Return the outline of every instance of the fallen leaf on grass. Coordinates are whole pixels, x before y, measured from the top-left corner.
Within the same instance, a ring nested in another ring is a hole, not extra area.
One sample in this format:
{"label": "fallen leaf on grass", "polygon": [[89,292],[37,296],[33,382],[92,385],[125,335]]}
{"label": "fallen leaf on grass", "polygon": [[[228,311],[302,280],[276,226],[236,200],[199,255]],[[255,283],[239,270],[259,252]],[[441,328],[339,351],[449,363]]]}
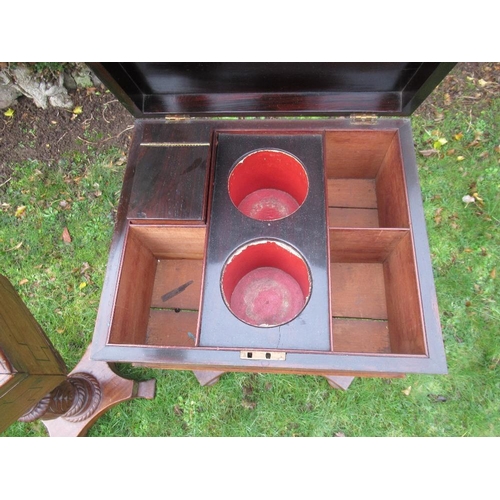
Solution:
{"label": "fallen leaf on grass", "polygon": [[411,392],[412,387],[410,385],[408,388],[402,391],[403,394],[407,396],[409,396]]}
{"label": "fallen leaf on grass", "polygon": [[126,163],[127,159],[127,157],[126,156],[122,156],[122,157],[115,161],[115,165],[120,166]]}
{"label": "fallen leaf on grass", "polygon": [[493,279],[497,278],[496,277],[496,268],[494,268],[490,273],[490,277]]}
{"label": "fallen leaf on grass", "polygon": [[334,437],[346,437],[344,433],[342,432],[336,432],[334,435]]}
{"label": "fallen leaf on grass", "polygon": [[17,250],[22,246],[23,242],[21,242],[19,243],[13,247],[5,251],[9,252],[12,251]]}
{"label": "fallen leaf on grass", "polygon": [[493,363],[489,366],[489,369],[492,370],[496,368],[500,362],[500,357],[497,357],[492,359]]}
{"label": "fallen leaf on grass", "polygon": [[19,218],[23,216],[24,215],[26,210],[26,206],[20,206],[16,209],[15,216],[15,217]]}
{"label": "fallen leaf on grass", "polygon": [[87,283],[85,282],[81,282],[79,285],[79,289],[81,290],[87,286]]}
{"label": "fallen leaf on grass", "polygon": [[468,205],[468,204],[476,202],[474,197],[469,195],[465,195],[462,199],[462,201]]}
{"label": "fallen leaf on grass", "polygon": [[27,279],[23,279],[19,281],[19,285],[23,285],[27,283],[28,283],[29,280]]}
{"label": "fallen leaf on grass", "polygon": [[427,157],[438,154],[439,152],[435,149],[427,149],[429,150],[424,150],[418,151],[425,157]]}
{"label": "fallen leaf on grass", "polygon": [[434,149],[440,149],[443,145],[447,144],[448,141],[444,138],[440,138],[436,141],[435,141],[433,145]]}
{"label": "fallen leaf on grass", "polygon": [[62,240],[67,244],[71,243],[72,240],[69,232],[67,228],[65,227],[63,230],[62,236]]}
{"label": "fallen leaf on grass", "polygon": [[466,158],[464,156],[457,156],[457,161],[462,161]]}
{"label": "fallen leaf on grass", "polygon": [[443,210],[442,206],[441,208],[440,206],[436,211],[435,213],[434,220],[437,225],[441,223],[442,219],[442,215],[441,214]]}
{"label": "fallen leaf on grass", "polygon": [[252,410],[256,408],[257,404],[256,402],[249,401],[245,399],[243,399],[242,402],[242,406],[246,409]]}

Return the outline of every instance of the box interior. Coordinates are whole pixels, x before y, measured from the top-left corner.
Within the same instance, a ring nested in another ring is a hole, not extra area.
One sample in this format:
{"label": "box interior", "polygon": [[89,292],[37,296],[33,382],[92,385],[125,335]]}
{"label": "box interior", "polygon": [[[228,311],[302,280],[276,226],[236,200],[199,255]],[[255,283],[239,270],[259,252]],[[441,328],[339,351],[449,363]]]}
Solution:
{"label": "box interior", "polygon": [[123,260],[122,269],[110,335],[110,343],[115,344],[147,345],[181,347],[194,346],[196,342],[198,317],[201,296],[204,248],[206,231],[205,227],[183,227],[163,225],[136,225],[130,224]]}
{"label": "box interior", "polygon": [[[425,355],[427,351],[412,237],[404,173],[398,131],[394,130],[331,130],[324,133],[324,154],[327,185],[328,229],[330,256],[331,310],[331,353]],[[110,344],[174,347],[197,347],[199,339],[199,313],[201,301],[206,230],[204,226],[182,226],[170,224],[130,224],[122,260],[122,266],[109,339]]]}

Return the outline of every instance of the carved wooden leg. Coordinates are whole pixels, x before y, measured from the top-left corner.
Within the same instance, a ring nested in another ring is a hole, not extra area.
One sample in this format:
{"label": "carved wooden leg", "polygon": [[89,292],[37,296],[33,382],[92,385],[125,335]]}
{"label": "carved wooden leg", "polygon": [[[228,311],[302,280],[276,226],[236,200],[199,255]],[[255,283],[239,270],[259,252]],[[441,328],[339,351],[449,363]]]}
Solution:
{"label": "carved wooden leg", "polygon": [[84,436],[96,420],[110,408],[121,402],[136,398],[154,399],[156,381],[152,379],[144,382],[139,382],[123,378],[114,372],[106,362],[94,361],[90,359],[90,346],[82,359],[68,377],[68,382],[77,386],[77,393],[91,393],[90,398],[81,397],[78,407],[61,416],[48,415],[52,418],[47,420],[44,413],[42,420],[51,437],[71,437]]}
{"label": "carved wooden leg", "polygon": [[224,371],[209,371],[201,370],[199,371],[193,371],[194,375],[202,386],[209,386],[213,385],[218,382],[221,375],[225,373]]}
{"label": "carved wooden leg", "polygon": [[323,376],[325,377],[332,388],[342,390],[347,390],[354,379],[356,377],[346,376]]}

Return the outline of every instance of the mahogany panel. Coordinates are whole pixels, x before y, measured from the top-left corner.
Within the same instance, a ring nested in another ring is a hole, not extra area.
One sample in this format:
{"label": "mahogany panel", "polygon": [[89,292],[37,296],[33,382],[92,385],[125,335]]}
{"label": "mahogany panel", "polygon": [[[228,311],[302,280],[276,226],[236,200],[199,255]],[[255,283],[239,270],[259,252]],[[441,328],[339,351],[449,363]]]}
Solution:
{"label": "mahogany panel", "polygon": [[332,316],[336,317],[355,318],[387,319],[387,314],[383,265],[378,263],[331,263],[331,298]]}
{"label": "mahogany panel", "polygon": [[387,308],[390,331],[392,352],[403,354],[427,354],[424,326],[419,295],[419,290],[412,244],[411,235],[407,234],[393,250],[384,265],[384,273],[386,285]]}
{"label": "mahogany panel", "polygon": [[365,208],[377,209],[377,202],[375,180],[369,179],[328,179],[327,183],[328,205],[330,207]]}
{"label": "mahogany panel", "polygon": [[162,219],[202,221],[205,217],[205,190],[207,179],[207,165],[209,154],[209,146],[143,146],[139,147],[138,162],[128,212],[128,218],[137,219]]}
{"label": "mahogany panel", "polygon": [[149,322],[147,329],[146,344],[165,347],[173,346],[194,347],[195,341],[197,335],[198,311],[182,311],[176,312],[171,310],[151,309]]}
{"label": "mahogany panel", "polygon": [[385,156],[376,180],[376,190],[378,202],[379,216],[380,225],[383,227],[396,227],[409,228],[409,223],[408,203],[406,192],[407,192],[402,163],[401,148],[398,134],[393,137]]}
{"label": "mahogany panel", "polygon": [[126,248],[123,259],[121,276],[119,282],[111,329],[109,339],[109,343],[122,344],[139,344],[144,343],[154,280],[156,269],[157,260],[151,251],[140,238],[134,228],[130,228],[127,239]]}
{"label": "mahogany panel", "polygon": [[163,259],[158,262],[154,284],[151,305],[152,308],[186,309],[195,310],[199,309],[201,293],[203,260],[172,259]]}
{"label": "mahogany panel", "polygon": [[330,252],[331,262],[356,263],[380,263],[384,262],[398,243],[409,231],[405,229],[369,228],[364,229],[352,228],[335,228],[329,230],[330,240]]}
{"label": "mahogany panel", "polygon": [[[371,91],[399,91],[407,86],[423,63],[415,62],[318,62],[314,63],[302,62],[154,62],[129,62],[127,63],[114,63],[121,65],[144,93],[155,94],[181,94],[185,93],[196,94],[228,94],[249,92],[258,94],[275,93],[346,91],[356,92]],[[103,63],[107,66],[113,63]]]}
{"label": "mahogany panel", "polygon": [[127,214],[129,219],[204,221],[206,214],[206,201],[208,182],[208,167],[210,151],[211,129],[208,123],[197,122],[188,127],[181,127],[156,121],[145,121],[141,130],[136,139],[137,150],[133,160],[134,178]]}
{"label": "mahogany panel", "polygon": [[179,144],[183,145],[190,144],[196,144],[202,147],[211,142],[213,125],[210,121],[196,120],[190,120],[187,118],[180,122],[175,120],[171,122],[154,119],[139,121],[144,124],[141,139],[138,145],[166,144]]}
{"label": "mahogany panel", "polygon": [[[358,170],[345,164],[347,180],[354,181],[382,182],[374,191],[377,207],[385,203],[388,191],[381,189],[385,173],[380,170],[383,165],[389,170],[391,164],[403,169],[409,185],[402,187],[409,190],[409,211],[411,215],[411,225],[379,229],[362,220],[364,213],[378,213],[376,208],[366,209],[359,207],[330,207],[329,212],[333,219],[352,220],[344,226],[335,227],[330,220],[330,252],[333,266],[353,264],[364,266],[372,263],[380,267],[389,257],[398,260],[393,252],[402,238],[417,238],[419,247],[418,269],[416,260],[412,263],[415,280],[426,283],[426,289],[421,291],[425,307],[437,316],[436,303],[424,297],[432,281],[432,271],[429,265],[423,273],[420,264],[425,231],[421,209],[421,200],[411,158],[414,154],[410,127],[407,120],[379,120],[375,125],[355,125],[347,119],[330,120],[214,120],[209,125],[207,120],[200,120],[212,131],[226,130],[232,134],[255,134],[259,131],[263,135],[310,133],[322,134],[326,130],[327,141],[335,132],[373,134],[384,140],[368,139],[368,146],[364,147],[363,141],[352,136],[351,141],[347,140],[346,151],[354,159],[357,153],[363,159]],[[446,373],[445,356],[434,359],[418,346],[412,346],[400,336],[400,325],[392,320],[401,313],[386,300],[389,332],[386,347],[376,347],[376,342],[372,340],[368,352],[364,352],[361,347],[347,347],[345,351],[316,351],[312,353],[305,350],[287,351],[286,362],[247,362],[239,358],[239,352],[233,348],[182,345],[164,348],[161,343],[150,345],[111,344],[104,346],[97,327],[95,338],[97,345],[95,352],[96,359],[149,364],[154,367],[197,370],[246,371],[285,373],[357,374],[371,376],[408,373]],[[187,251],[192,262],[203,260],[205,233],[188,233],[185,226],[177,227],[170,234],[145,225],[140,231],[141,238],[161,264],[166,259],[184,259]],[[401,284],[390,290],[386,269],[390,267],[392,275],[396,276],[402,267],[409,266],[403,258],[398,265],[384,265],[384,288],[393,301],[408,293]],[[197,126],[197,120],[188,120],[176,123],[162,123],[166,127],[176,129],[176,137],[189,136],[188,129]],[[106,304],[117,283],[113,283],[113,274],[103,292]],[[366,149],[371,149],[374,156],[380,158],[375,174]],[[433,343],[441,350],[438,326],[431,330]],[[340,154],[342,150],[325,146],[325,155]],[[354,333],[346,337],[351,342],[357,342],[361,335]],[[101,327],[110,321],[103,311],[100,322]],[[385,321],[351,320],[357,323],[385,323]],[[397,144],[402,140],[399,167],[397,157]],[[119,246],[124,240],[119,238],[113,254],[121,251]],[[119,230],[123,225],[123,216],[118,222]],[[353,331],[364,331],[359,327],[351,327]],[[392,225],[386,221],[380,226]],[[334,317],[335,321],[348,319]],[[112,269],[117,270],[113,259]],[[161,137],[159,131],[154,140]],[[401,129],[409,130],[402,135]],[[396,340],[390,338],[393,332]],[[396,187],[399,196],[401,189]],[[240,226],[235,228],[244,232]]]}
{"label": "mahogany panel", "polygon": [[281,62],[264,63],[260,62],[133,62],[109,63],[88,63],[101,79],[136,117],[151,115],[180,114],[208,116],[279,115],[298,115],[313,111],[316,115],[361,112],[396,115],[409,114],[417,107],[451,69],[454,63],[390,62],[323,62],[319,63]]}
{"label": "mahogany panel", "polygon": [[[109,340],[110,344],[145,344],[150,305],[166,308],[198,309],[200,297],[202,262],[206,228],[202,227],[155,225],[136,225],[130,224],[123,258],[122,269]],[[186,297],[188,302],[181,303]],[[174,263],[168,261],[174,258]]]}
{"label": "mahogany panel", "polygon": [[425,337],[428,357],[437,366],[441,373],[447,373],[446,357],[439,318],[439,309],[436,295],[430,251],[426,227],[423,204],[418,175],[412,131],[410,123],[404,123],[399,129],[404,170],[406,182],[409,211],[411,220],[412,238],[422,311],[425,327]]}
{"label": "mahogany panel", "polygon": [[341,92],[319,93],[276,93],[260,94],[250,93],[214,94],[160,94],[144,96],[144,114],[184,114],[206,116],[239,116],[260,114],[277,115],[331,114],[335,113],[366,112],[395,115],[401,107],[401,96],[399,92]]}
{"label": "mahogany panel", "polygon": [[368,353],[391,353],[388,321],[383,321],[344,319],[334,318],[332,322],[333,336],[333,352]]}
{"label": "mahogany panel", "polygon": [[376,209],[337,208],[328,208],[329,226],[330,228],[339,227],[364,228],[375,228],[379,227],[378,212]]}
{"label": "mahogany panel", "polygon": [[181,226],[153,225],[131,225],[131,230],[149,249],[158,259],[203,259],[206,233],[206,229],[203,225],[199,227]]}
{"label": "mahogany panel", "polygon": [[383,130],[361,130],[344,130],[326,131],[325,136],[325,165],[328,178],[341,178],[374,179],[381,165],[388,148],[396,133],[397,129]]}

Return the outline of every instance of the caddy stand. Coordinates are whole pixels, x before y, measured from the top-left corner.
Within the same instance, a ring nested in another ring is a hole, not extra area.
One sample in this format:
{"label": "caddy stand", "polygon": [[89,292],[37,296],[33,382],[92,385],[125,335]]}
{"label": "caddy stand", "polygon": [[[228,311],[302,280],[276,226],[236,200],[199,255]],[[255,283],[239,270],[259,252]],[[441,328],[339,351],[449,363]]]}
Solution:
{"label": "caddy stand", "polygon": [[82,359],[71,373],[67,374],[66,365],[6,277],[0,276],[0,433],[15,421],[30,422],[41,419],[51,436],[70,437],[83,436],[97,419],[111,407],[121,402],[135,398],[153,399],[155,391],[155,379],[141,382],[125,379],[115,373],[106,362],[92,361],[89,356],[90,348],[88,348]]}

